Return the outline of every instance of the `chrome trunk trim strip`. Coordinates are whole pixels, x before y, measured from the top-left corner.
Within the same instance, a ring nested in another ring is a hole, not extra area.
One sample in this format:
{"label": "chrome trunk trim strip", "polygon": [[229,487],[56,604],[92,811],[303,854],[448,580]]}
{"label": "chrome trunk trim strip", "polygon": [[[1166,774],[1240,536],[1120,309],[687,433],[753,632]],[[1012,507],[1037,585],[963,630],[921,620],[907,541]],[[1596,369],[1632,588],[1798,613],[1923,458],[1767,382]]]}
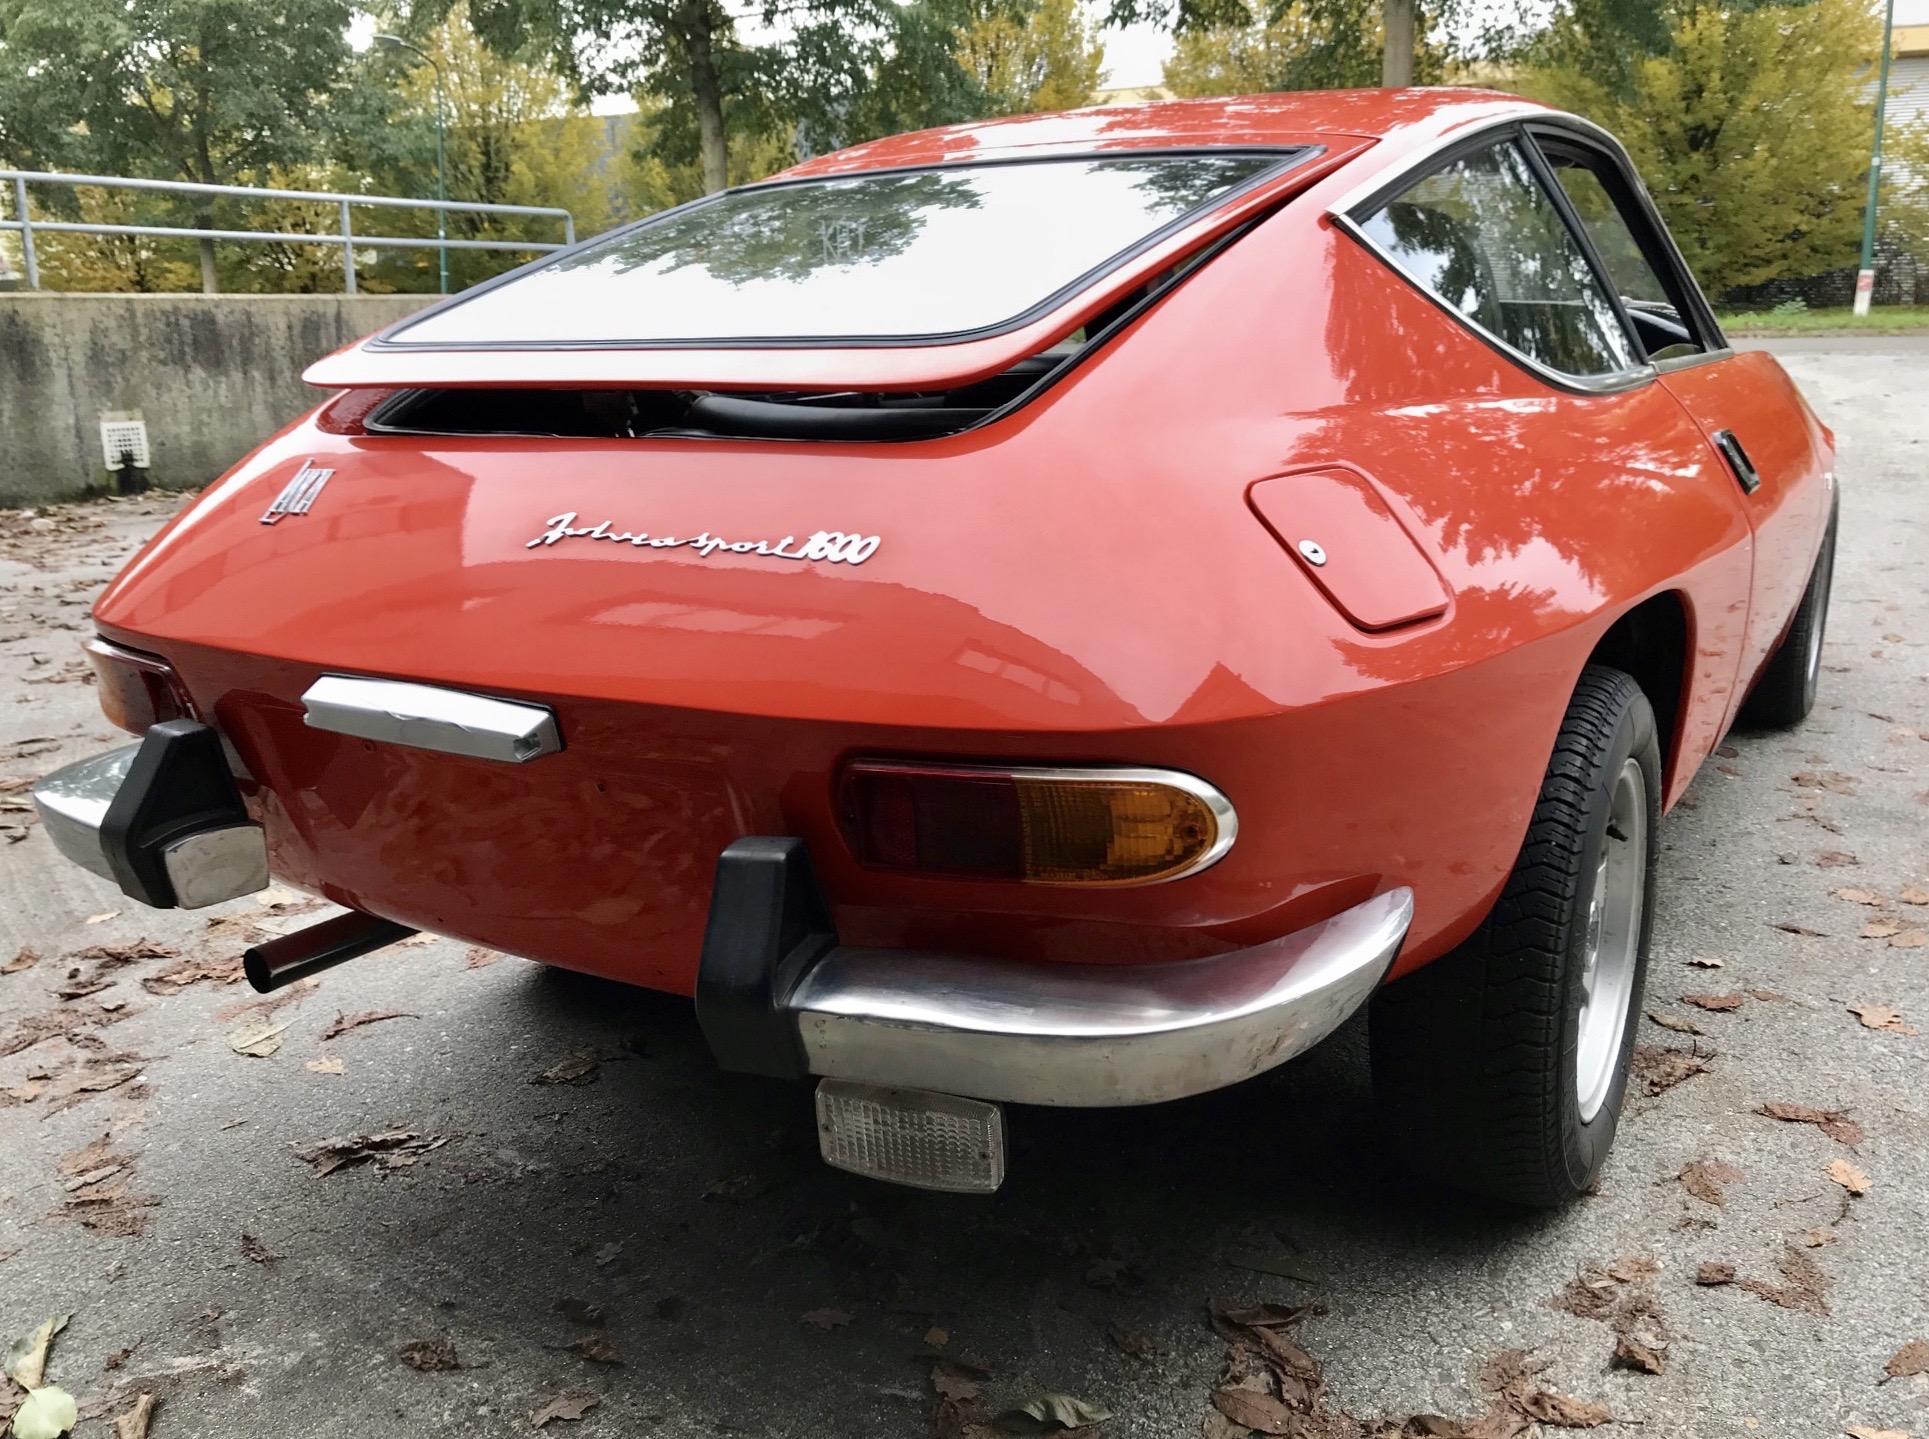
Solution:
{"label": "chrome trunk trim strip", "polygon": [[308,727],[386,743],[508,763],[523,763],[561,750],[562,742],[553,712],[545,706],[407,682],[325,674],[302,695]]}

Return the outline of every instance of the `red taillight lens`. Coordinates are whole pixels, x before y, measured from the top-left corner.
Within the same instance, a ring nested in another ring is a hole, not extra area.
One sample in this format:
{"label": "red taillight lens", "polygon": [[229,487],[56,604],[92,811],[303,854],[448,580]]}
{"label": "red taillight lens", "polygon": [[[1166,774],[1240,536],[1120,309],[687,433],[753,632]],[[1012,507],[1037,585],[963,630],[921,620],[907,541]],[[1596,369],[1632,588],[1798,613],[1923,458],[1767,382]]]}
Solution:
{"label": "red taillight lens", "polygon": [[96,636],[84,642],[84,649],[97,675],[101,710],[113,725],[135,734],[144,734],[153,724],[172,719],[193,717],[192,703],[176,675],[164,659],[125,648]]}
{"label": "red taillight lens", "polygon": [[1217,790],[1194,777],[1176,771],[1129,769],[1002,769],[859,761],[848,767],[840,793],[840,820],[859,860],[873,867],[967,878],[1003,879],[1042,884],[1088,886],[1144,884],[1178,877],[1214,863],[1230,847],[1238,825],[1232,807]]}

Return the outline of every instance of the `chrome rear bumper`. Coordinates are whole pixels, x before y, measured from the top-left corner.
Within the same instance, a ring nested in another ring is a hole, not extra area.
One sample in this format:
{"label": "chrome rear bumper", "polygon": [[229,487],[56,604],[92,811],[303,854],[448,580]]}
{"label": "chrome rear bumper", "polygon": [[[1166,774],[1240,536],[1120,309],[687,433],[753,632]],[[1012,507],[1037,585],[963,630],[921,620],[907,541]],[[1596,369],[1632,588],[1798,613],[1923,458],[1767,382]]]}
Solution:
{"label": "chrome rear bumper", "polygon": [[264,831],[247,817],[216,734],[206,726],[184,719],[155,726],[143,741],[63,767],[37,781],[31,793],[46,832],[61,854],[76,864],[118,884],[129,897],[158,908],[200,908],[263,889],[270,883]]}
{"label": "chrome rear bumper", "polygon": [[[1037,964],[837,945],[797,840],[757,839],[733,844],[721,864],[698,988],[698,1013],[714,1052],[726,1067],[802,1078],[803,1074],[987,1100],[1071,1107],[1128,1106],[1172,1100],[1241,1082],[1308,1050],[1359,1009],[1384,977],[1403,941],[1413,915],[1412,891],[1398,888],[1280,939],[1212,958],[1142,966]],[[731,875],[733,853],[765,871]],[[766,966],[768,985],[756,984],[758,965]]]}
{"label": "chrome rear bumper", "polygon": [[1403,888],[1377,897],[1323,922],[1274,941],[1213,958],[1146,966],[1028,964],[846,947],[835,948],[807,973],[789,999],[813,1075],[1012,1102],[1077,1107],[1141,1105],[1179,1098],[1239,1083],[1304,1052],[1338,1027],[1367,1000],[1395,956],[1412,918],[1412,892]]}

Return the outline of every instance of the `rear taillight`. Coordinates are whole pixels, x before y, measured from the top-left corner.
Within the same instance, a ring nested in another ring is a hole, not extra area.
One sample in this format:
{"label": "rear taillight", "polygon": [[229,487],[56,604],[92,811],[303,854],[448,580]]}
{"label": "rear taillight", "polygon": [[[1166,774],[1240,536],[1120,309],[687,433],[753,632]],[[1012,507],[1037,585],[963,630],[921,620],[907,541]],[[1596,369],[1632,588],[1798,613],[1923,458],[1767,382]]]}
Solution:
{"label": "rear taillight", "polygon": [[164,659],[122,647],[95,635],[82,645],[97,675],[101,708],[111,724],[135,734],[143,734],[154,724],[171,719],[194,718],[192,703],[179,679]]}
{"label": "rear taillight", "polygon": [[1179,878],[1215,863],[1230,847],[1238,829],[1234,808],[1218,790],[1196,777],[1177,771],[1133,768],[1008,768],[928,765],[866,760],[848,766],[839,794],[840,820],[860,861],[871,867],[935,875],[1075,886],[1136,885]]}

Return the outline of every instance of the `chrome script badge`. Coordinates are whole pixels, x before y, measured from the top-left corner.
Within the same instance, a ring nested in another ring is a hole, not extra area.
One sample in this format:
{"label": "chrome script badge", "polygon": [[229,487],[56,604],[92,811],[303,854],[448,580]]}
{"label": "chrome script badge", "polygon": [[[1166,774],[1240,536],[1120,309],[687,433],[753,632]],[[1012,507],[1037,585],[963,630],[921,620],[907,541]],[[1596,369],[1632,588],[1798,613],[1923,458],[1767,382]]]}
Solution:
{"label": "chrome script badge", "polygon": [[273,525],[286,516],[306,514],[334,472],[332,469],[315,467],[311,459],[305,461],[260,519],[261,524]]}
{"label": "chrome script badge", "polygon": [[789,560],[860,564],[876,553],[881,537],[834,531],[816,531],[798,547],[795,535],[788,535],[774,545],[767,541],[730,541],[706,531],[690,538],[615,530],[607,520],[592,526],[576,527],[577,512],[566,512],[546,520],[547,530],[525,544],[525,548],[550,547],[566,539],[604,540],[639,548],[666,549],[689,547],[706,559],[717,553],[752,554]]}

